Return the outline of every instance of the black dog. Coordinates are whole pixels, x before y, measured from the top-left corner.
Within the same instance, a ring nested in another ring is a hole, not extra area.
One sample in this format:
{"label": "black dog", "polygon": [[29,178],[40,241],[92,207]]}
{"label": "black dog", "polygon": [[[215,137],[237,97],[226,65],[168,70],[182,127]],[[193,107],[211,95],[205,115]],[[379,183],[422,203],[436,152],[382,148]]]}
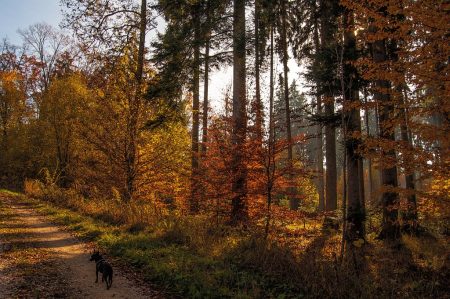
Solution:
{"label": "black dog", "polygon": [[97,252],[94,252],[91,256],[90,261],[95,261],[96,263],[96,281],[94,282],[98,283],[98,272],[102,273],[102,282],[105,281],[108,289],[110,288],[112,284],[113,272],[112,266],[105,260],[103,258],[100,254],[98,250]]}

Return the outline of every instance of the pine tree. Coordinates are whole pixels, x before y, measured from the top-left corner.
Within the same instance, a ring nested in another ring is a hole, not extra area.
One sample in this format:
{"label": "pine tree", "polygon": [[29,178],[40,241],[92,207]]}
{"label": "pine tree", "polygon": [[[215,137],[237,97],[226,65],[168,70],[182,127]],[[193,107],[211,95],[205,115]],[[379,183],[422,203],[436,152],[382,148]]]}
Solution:
{"label": "pine tree", "polygon": [[343,125],[346,160],[346,166],[347,186],[348,201],[347,210],[347,226],[345,230],[347,240],[352,241],[359,239],[364,239],[364,225],[365,211],[363,181],[362,165],[363,160],[359,153],[361,130],[359,90],[360,86],[360,79],[355,66],[353,65],[357,59],[358,51],[356,45],[356,37],[354,31],[354,20],[352,12],[345,10],[343,16],[344,20],[343,24],[344,30],[343,71],[342,86],[343,84],[344,101],[343,105],[344,121]]}

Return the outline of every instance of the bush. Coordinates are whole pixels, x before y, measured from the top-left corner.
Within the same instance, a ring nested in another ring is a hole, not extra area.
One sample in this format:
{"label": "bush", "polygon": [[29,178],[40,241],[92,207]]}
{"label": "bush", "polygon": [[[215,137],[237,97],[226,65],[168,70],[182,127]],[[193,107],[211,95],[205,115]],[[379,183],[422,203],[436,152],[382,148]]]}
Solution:
{"label": "bush", "polygon": [[38,180],[25,179],[24,184],[24,193],[28,196],[34,198],[43,198],[43,191],[44,187],[42,183]]}

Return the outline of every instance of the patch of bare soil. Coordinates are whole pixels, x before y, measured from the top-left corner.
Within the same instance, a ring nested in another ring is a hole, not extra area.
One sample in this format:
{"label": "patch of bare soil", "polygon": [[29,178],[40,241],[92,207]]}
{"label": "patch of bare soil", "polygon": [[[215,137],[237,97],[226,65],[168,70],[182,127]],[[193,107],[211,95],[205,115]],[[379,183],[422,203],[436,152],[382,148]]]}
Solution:
{"label": "patch of bare soil", "polygon": [[0,208],[0,299],[7,298],[131,298],[162,298],[161,294],[147,285],[141,280],[131,277],[132,273],[117,267],[113,263],[114,271],[113,283],[110,290],[106,290],[106,284],[101,282],[101,275],[99,279],[99,283],[95,283],[95,262],[89,262],[90,252],[88,244],[80,241],[61,228],[51,223],[28,206],[17,201],[17,199],[0,195],[0,200],[3,204]]}

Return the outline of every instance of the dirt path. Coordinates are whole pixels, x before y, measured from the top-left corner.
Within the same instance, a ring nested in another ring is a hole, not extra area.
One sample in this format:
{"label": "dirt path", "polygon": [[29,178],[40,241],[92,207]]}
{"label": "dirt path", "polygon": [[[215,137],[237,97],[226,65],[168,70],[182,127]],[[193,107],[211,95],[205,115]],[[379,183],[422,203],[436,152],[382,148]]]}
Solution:
{"label": "dirt path", "polygon": [[129,277],[130,273],[115,267],[112,287],[107,292],[106,287],[99,277],[99,283],[95,283],[95,264],[88,261],[90,256],[90,250],[87,244],[80,241],[67,232],[53,224],[26,205],[12,198],[0,195],[0,199],[2,206],[0,206],[0,299],[7,298],[131,298],[162,298],[162,296],[141,282]]}

